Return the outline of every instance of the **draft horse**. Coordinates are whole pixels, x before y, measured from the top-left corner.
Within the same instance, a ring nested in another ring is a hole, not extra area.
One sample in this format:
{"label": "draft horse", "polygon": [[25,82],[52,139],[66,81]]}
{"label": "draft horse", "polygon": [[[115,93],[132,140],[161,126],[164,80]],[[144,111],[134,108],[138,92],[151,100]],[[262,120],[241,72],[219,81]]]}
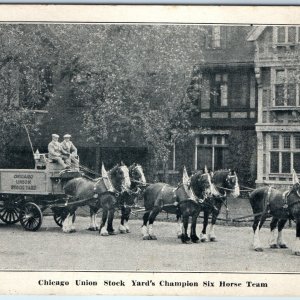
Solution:
{"label": "draft horse", "polygon": [[[112,235],[116,234],[113,228],[113,222],[115,207],[117,200],[118,188],[122,191],[130,186],[130,181],[128,173],[128,168],[124,165],[117,165],[107,173],[103,165],[102,168],[102,177],[94,180],[82,177],[72,179],[65,184],[64,189],[65,194],[69,196],[68,205],[68,214],[63,223],[63,232],[74,232],[74,217],[76,209],[80,206],[89,205],[91,210],[98,211],[101,206],[102,210],[102,219],[99,232],[102,236]],[[95,222],[96,212],[91,218],[91,222]],[[73,201],[75,205],[71,205]],[[107,227],[105,226],[107,221]]]}
{"label": "draft horse", "polygon": [[[198,213],[197,218],[203,209],[205,207],[209,207],[214,208],[214,204],[212,201],[211,193],[212,189],[211,178],[210,173],[205,169],[198,171],[191,176],[190,181],[190,186],[193,192],[197,198],[198,199],[197,203],[194,203],[194,204],[198,210]],[[178,227],[177,236],[178,238],[182,238],[182,225],[180,221],[182,216],[181,217],[181,212],[179,209],[177,212],[177,219]],[[197,241],[199,240],[198,236],[195,240]]]}
{"label": "draft horse", "polygon": [[[270,225],[271,236],[269,242],[270,248],[288,248],[283,238],[282,231],[288,219],[293,219],[296,223],[296,239],[292,251],[296,255],[300,256],[300,184],[295,172],[294,175],[294,183],[290,190],[283,192],[271,187],[261,187],[253,191],[250,195],[250,203],[255,216],[252,228],[254,233],[253,244],[254,250],[259,251],[263,251],[259,236],[259,232],[265,221],[268,217],[272,217]],[[276,237],[276,226],[278,229],[278,234]]]}
{"label": "draft horse", "polygon": [[[181,239],[183,243],[197,242],[199,239],[196,234],[196,222],[200,211],[199,207],[199,203],[190,185],[189,179],[184,168],[184,173],[182,182],[175,188],[165,183],[154,183],[147,187],[144,194],[144,204],[146,212],[143,217],[143,221],[142,232],[144,240],[156,240],[157,238],[153,231],[153,224],[159,212],[163,210],[169,213],[182,216],[182,223],[183,221]],[[190,215],[192,218],[190,238],[187,233],[189,219]],[[205,189],[210,191],[210,183],[207,178],[207,184]]]}
{"label": "draft horse", "polygon": [[[201,242],[210,241],[217,241],[216,235],[214,230],[217,218],[221,210],[223,203],[225,206],[226,197],[231,196],[235,198],[240,195],[240,191],[239,187],[237,173],[233,170],[219,170],[212,173],[212,196],[211,202],[214,205],[207,205],[203,207],[204,216],[203,227],[200,237]],[[211,224],[208,235],[208,237],[206,233],[209,217],[211,214],[212,216]]]}
{"label": "draft horse", "polygon": [[134,163],[128,168],[129,172],[129,175],[131,183],[130,189],[130,193],[124,193],[118,200],[119,205],[121,209],[121,220],[119,228],[120,233],[129,233],[130,229],[128,224],[131,211],[131,207],[136,204],[136,200],[139,195],[143,192],[143,190],[146,186],[146,181],[142,166],[138,164]]}

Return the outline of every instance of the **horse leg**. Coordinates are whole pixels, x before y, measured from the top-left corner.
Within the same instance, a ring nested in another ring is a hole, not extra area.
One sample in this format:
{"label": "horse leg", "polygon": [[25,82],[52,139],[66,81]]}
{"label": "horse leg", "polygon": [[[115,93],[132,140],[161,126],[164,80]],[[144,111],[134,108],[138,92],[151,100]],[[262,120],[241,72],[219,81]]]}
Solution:
{"label": "horse leg", "polygon": [[204,210],[204,214],[203,227],[202,231],[200,235],[200,241],[202,242],[206,242],[208,239],[206,234],[206,230],[208,225],[209,213],[207,210]]}
{"label": "horse leg", "polygon": [[265,212],[261,217],[256,228],[254,232],[253,245],[255,251],[262,252],[263,250],[260,240],[259,235],[260,230],[264,223],[266,219],[267,215]]}
{"label": "horse leg", "polygon": [[119,232],[122,234],[126,233],[126,227],[124,226],[125,218],[125,206],[122,205],[121,210],[121,220],[119,228]]}
{"label": "horse leg", "polygon": [[71,231],[71,215],[69,211],[68,214],[66,218],[64,219],[62,229],[64,233],[70,233]]}
{"label": "horse leg", "polygon": [[128,207],[125,207],[125,221],[124,225],[126,229],[126,233],[130,233],[130,229],[128,224],[130,215],[131,213],[131,209],[128,205]]}
{"label": "horse leg", "polygon": [[97,225],[96,224],[96,217],[97,211],[98,209],[96,207],[90,206],[90,224],[88,230],[93,231],[97,231],[98,229]]}
{"label": "horse leg", "polygon": [[293,250],[292,251],[295,255],[300,256],[300,219],[298,219],[300,218],[296,219],[296,238],[295,243],[293,247]]}
{"label": "horse leg", "polygon": [[113,228],[113,223],[115,208],[113,207],[109,209],[108,212],[107,230],[107,231],[109,235],[115,235],[117,234]]}
{"label": "horse leg", "polygon": [[187,233],[188,229],[189,215],[189,213],[188,212],[184,212],[182,215],[183,229],[182,235],[181,238],[182,243],[191,243]]}
{"label": "horse leg", "polygon": [[105,226],[107,220],[108,214],[108,209],[104,208],[103,207],[102,217],[101,224],[99,230],[99,234],[102,236],[107,236],[109,235]]}
{"label": "horse leg", "polygon": [[151,240],[157,240],[157,238],[155,234],[154,233],[153,228],[153,224],[155,220],[155,219],[159,213],[160,212],[160,208],[158,207],[154,207],[154,208],[151,212],[149,218],[149,226],[148,230],[149,234]]}
{"label": "horse leg", "polygon": [[278,234],[277,243],[280,248],[288,248],[286,244],[283,239],[282,232],[283,229],[287,221],[287,219],[281,219],[280,221],[279,219],[278,228]]}
{"label": "horse leg", "polygon": [[196,209],[192,216],[191,233],[191,239],[193,243],[198,243],[199,239],[197,236],[196,231],[197,217],[198,219],[199,211],[197,210]]}
{"label": "horse leg", "polygon": [[274,248],[272,249],[278,248],[277,243],[277,239],[276,239],[277,237],[276,230],[279,219],[274,217],[273,217],[271,221],[270,226],[271,236],[269,242],[270,248]]}
{"label": "horse leg", "polygon": [[182,235],[182,229],[183,231],[182,227],[181,214],[179,210],[178,210],[176,214],[177,225],[178,227],[177,233],[177,237],[180,239]]}
{"label": "horse leg", "polygon": [[210,227],[208,236],[210,241],[215,242],[217,241],[216,236],[214,230],[214,229],[216,222],[218,214],[214,212],[213,211],[212,218],[212,219]]}
{"label": "horse leg", "polygon": [[75,210],[74,208],[70,214],[71,229],[70,232],[72,233],[76,232],[75,225],[74,225],[76,217],[76,207]]}
{"label": "horse leg", "polygon": [[147,225],[148,224],[149,216],[151,211],[147,211],[143,216],[143,225],[141,231],[142,229],[143,239],[144,240],[149,240],[150,238]]}

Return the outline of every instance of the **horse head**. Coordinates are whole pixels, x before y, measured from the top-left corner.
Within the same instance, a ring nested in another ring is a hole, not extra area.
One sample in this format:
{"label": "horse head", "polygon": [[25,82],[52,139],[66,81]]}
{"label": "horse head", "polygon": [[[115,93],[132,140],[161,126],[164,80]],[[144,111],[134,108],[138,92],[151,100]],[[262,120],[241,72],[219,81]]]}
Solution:
{"label": "horse head", "polygon": [[130,178],[133,183],[136,183],[137,187],[139,185],[144,186],[146,185],[146,181],[143,170],[142,166],[138,164],[134,163],[128,168],[129,170],[129,174]]}
{"label": "horse head", "polygon": [[117,165],[110,170],[109,172],[113,182],[116,189],[122,191],[126,191],[130,189],[131,183],[129,175],[129,171],[126,165],[124,164],[120,164],[122,165]]}
{"label": "horse head", "polygon": [[237,175],[235,171],[231,170],[217,170],[219,171],[215,171],[212,179],[213,187],[213,195],[219,197],[217,196],[225,197],[227,193],[232,195],[235,198],[239,196],[240,192]]}
{"label": "horse head", "polygon": [[238,182],[238,178],[236,172],[233,170],[229,170],[229,171],[226,177],[225,182],[225,188],[231,190],[231,195],[235,198],[239,196],[240,195],[240,191]]}
{"label": "horse head", "polygon": [[212,193],[212,189],[211,178],[210,174],[206,169],[196,172],[191,178],[191,186],[193,190],[197,197],[201,199],[205,199],[209,197]]}

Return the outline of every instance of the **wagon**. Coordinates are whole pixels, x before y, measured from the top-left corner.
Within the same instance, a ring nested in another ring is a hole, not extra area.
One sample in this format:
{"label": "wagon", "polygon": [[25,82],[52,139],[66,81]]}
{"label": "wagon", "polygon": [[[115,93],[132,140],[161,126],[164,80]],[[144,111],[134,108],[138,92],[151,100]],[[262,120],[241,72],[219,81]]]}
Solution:
{"label": "wagon", "polygon": [[7,224],[13,224],[20,222],[23,228],[30,231],[36,231],[41,227],[43,218],[43,211],[48,208],[52,210],[54,219],[57,225],[62,226],[62,222],[66,217],[67,213],[68,199],[64,193],[63,188],[64,183],[70,179],[82,176],[78,168],[64,169],[58,164],[47,158],[47,154],[41,154],[37,152],[34,154],[35,164],[35,169],[0,169],[0,219]]}

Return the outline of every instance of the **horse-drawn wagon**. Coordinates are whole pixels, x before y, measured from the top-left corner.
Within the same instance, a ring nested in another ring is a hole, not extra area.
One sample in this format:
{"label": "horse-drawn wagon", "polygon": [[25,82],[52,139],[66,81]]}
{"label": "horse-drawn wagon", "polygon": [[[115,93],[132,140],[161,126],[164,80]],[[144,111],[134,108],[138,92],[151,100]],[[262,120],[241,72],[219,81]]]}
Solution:
{"label": "horse-drawn wagon", "polygon": [[47,154],[34,153],[35,165],[35,169],[0,169],[0,219],[7,224],[13,224],[20,222],[25,230],[34,231],[38,230],[42,224],[44,210],[50,208],[53,212],[54,219],[57,225],[62,226],[62,222],[66,216],[67,211],[66,208],[68,204],[66,195],[64,193],[63,186],[65,182],[73,178],[83,176],[78,168],[64,169],[58,164],[47,158]]}

